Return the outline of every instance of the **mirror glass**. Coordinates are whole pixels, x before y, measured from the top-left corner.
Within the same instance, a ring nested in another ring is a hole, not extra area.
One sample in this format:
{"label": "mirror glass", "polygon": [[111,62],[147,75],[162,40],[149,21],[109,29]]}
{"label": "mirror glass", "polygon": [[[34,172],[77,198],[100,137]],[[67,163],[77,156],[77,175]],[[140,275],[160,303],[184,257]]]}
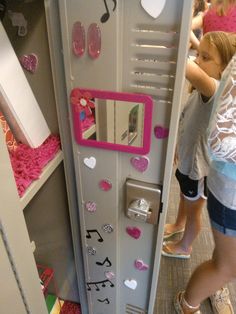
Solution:
{"label": "mirror glass", "polygon": [[72,107],[73,118],[75,137],[78,144],[82,145],[91,146],[134,153],[145,154],[149,152],[150,146],[152,111],[152,101],[151,97],[146,95],[96,90],[75,88],[71,91],[70,99]]}

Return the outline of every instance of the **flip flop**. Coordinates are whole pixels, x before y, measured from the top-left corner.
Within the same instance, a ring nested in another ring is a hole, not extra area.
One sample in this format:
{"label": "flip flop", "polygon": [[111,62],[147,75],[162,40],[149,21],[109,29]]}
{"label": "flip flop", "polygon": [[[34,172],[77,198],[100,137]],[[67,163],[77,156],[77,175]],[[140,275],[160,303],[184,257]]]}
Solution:
{"label": "flip flop", "polygon": [[183,231],[186,229],[183,228],[179,230],[177,230],[171,233],[166,233],[164,230],[164,234],[163,238],[166,239],[167,239],[179,233],[185,232]]}
{"label": "flip flop", "polygon": [[166,241],[168,242],[163,242],[162,253],[163,256],[175,258],[184,259],[188,259],[190,258],[190,254],[184,253],[180,253],[171,251],[169,247],[168,248],[168,243],[171,243],[171,241]]}
{"label": "flip flop", "polygon": [[[184,293],[184,291],[179,291],[175,297],[174,300],[174,307],[177,314],[184,314],[184,313],[181,303]],[[194,314],[201,314],[201,311],[197,308],[195,312],[191,312]]]}

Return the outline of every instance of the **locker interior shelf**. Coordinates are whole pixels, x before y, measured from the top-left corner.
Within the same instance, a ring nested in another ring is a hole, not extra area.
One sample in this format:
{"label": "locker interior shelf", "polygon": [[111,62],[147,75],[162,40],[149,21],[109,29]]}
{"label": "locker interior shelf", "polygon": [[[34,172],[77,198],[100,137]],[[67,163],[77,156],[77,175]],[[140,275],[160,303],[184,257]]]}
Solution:
{"label": "locker interior shelf", "polygon": [[62,161],[63,159],[63,154],[61,150],[56,154],[56,155],[44,168],[42,173],[39,177],[39,179],[33,182],[26,191],[24,195],[20,198],[20,203],[22,211],[40,189],[47,180],[58,166]]}
{"label": "locker interior shelf", "polygon": [[94,123],[93,125],[83,132],[83,137],[84,139],[88,139],[89,137],[95,133],[96,129],[96,127]]}

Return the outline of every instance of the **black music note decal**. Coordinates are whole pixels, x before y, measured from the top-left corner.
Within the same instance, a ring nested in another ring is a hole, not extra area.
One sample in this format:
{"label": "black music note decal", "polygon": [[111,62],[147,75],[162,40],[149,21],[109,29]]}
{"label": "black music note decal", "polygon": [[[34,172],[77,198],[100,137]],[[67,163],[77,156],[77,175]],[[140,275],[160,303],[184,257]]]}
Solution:
{"label": "black music note decal", "polygon": [[108,258],[107,256],[106,259],[102,262],[96,262],[97,265],[102,266],[106,263],[109,264],[105,266],[107,267],[111,267],[112,265],[112,264]]}
{"label": "black music note decal", "polygon": [[113,0],[114,3],[113,12],[115,11],[117,3],[117,0]]}
{"label": "black music note decal", "polygon": [[105,300],[99,299],[97,299],[97,301],[102,303],[109,304],[110,304],[110,302],[108,298],[103,299]]}
{"label": "black music note decal", "polygon": [[110,287],[114,287],[114,285],[111,281],[107,279],[107,280],[100,281],[96,282],[90,282],[86,283],[87,287],[87,290],[90,291],[91,291],[91,287],[89,286],[95,286],[95,290],[98,291],[100,291],[99,285],[101,285],[103,288],[106,287],[106,283],[109,283],[110,285]]}
{"label": "black music note decal", "polygon": [[105,7],[106,11],[102,16],[100,20],[103,24],[104,23],[107,22],[110,16],[109,10],[107,4],[106,0],[103,0],[104,2]]}
{"label": "black music note decal", "polygon": [[87,233],[86,237],[87,239],[91,239],[91,233],[96,233],[97,234],[99,238],[96,240],[99,242],[103,242],[103,239],[100,234],[96,229],[92,229],[94,230],[88,230],[86,231]]}
{"label": "black music note decal", "polygon": [[[105,0],[103,0],[104,2],[105,7],[106,11],[102,16],[100,20],[103,24],[104,23],[107,22],[110,17],[110,13],[107,5],[107,1]],[[113,12],[115,11],[117,4],[117,0],[112,0],[114,3]]]}

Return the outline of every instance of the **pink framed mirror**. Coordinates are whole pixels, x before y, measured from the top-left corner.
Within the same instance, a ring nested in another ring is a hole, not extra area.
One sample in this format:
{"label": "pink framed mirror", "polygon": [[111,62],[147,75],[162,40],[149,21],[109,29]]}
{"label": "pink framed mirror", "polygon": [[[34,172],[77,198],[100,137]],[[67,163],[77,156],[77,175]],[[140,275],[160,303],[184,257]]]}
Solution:
{"label": "pink framed mirror", "polygon": [[120,151],[138,154],[147,154],[150,149],[152,120],[152,112],[153,102],[151,97],[146,95],[98,90],[74,88],[71,92],[70,99],[72,109],[74,133],[76,142],[80,145]]}

